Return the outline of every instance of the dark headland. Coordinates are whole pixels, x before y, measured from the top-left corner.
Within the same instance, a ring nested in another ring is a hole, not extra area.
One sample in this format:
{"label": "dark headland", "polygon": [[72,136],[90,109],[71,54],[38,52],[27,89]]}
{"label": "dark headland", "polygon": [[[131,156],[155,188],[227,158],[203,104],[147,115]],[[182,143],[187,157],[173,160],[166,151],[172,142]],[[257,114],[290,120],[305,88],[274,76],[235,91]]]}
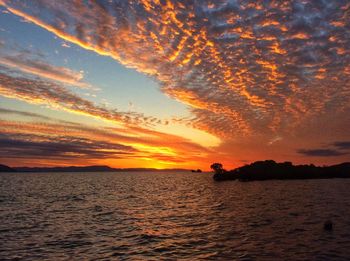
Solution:
{"label": "dark headland", "polygon": [[246,181],[265,180],[282,180],[305,179],[318,179],[341,178],[350,178],[350,162],[342,163],[337,165],[327,166],[321,166],[323,167],[312,165],[294,165],[290,162],[278,163],[272,160],[267,160],[263,161],[259,161],[228,171],[223,168],[222,164],[218,163],[211,164],[211,167],[215,173],[213,177],[215,181],[232,180]]}

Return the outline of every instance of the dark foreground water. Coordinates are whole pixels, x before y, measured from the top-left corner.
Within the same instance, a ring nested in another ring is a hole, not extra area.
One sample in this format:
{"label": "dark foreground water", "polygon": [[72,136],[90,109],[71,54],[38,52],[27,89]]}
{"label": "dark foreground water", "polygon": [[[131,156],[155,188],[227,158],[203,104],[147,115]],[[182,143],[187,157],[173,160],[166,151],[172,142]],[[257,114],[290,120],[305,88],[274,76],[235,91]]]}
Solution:
{"label": "dark foreground water", "polygon": [[[337,179],[328,180],[273,181],[242,183],[231,181],[218,183],[213,181],[210,174],[182,173],[62,173],[24,174],[0,174],[0,259],[41,260],[85,260],[89,259],[142,260],[208,259],[216,260],[350,260],[350,180]],[[330,218],[334,224],[334,231],[328,232],[323,230],[323,223]]]}

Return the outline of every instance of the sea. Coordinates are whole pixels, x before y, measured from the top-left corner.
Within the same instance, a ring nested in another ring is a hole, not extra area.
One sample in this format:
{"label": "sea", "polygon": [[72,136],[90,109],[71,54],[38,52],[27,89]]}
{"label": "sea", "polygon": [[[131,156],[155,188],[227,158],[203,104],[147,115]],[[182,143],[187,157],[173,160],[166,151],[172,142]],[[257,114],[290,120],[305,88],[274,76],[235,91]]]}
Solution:
{"label": "sea", "polygon": [[[214,182],[211,173],[171,172],[153,172],[47,173],[14,173],[0,174],[0,260],[350,260],[350,179],[271,181],[240,182],[236,181]],[[324,230],[324,223],[329,220],[333,223],[333,231]]]}

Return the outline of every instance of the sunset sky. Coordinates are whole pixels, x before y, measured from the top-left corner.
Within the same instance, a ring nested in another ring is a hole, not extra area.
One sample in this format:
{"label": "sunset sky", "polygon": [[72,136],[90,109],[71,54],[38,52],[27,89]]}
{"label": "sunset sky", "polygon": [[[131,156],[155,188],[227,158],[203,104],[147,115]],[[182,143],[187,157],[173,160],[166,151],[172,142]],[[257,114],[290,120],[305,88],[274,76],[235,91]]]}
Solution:
{"label": "sunset sky", "polygon": [[0,0],[0,163],[15,166],[108,165],[112,167],[197,168],[207,169],[212,162],[222,162],[226,168],[233,168],[256,160],[271,159],[297,163],[332,164],[350,160],[350,2],[346,0],[318,1],[200,0],[116,0],[104,1]]}

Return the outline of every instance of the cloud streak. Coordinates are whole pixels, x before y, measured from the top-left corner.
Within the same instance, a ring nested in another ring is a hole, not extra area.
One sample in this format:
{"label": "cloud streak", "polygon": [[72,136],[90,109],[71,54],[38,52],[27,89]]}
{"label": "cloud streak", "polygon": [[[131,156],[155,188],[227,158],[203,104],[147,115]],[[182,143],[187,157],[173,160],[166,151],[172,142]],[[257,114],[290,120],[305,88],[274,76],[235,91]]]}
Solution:
{"label": "cloud streak", "polygon": [[327,148],[307,149],[301,149],[297,151],[300,154],[308,156],[331,157],[337,156],[346,155],[350,154],[350,141],[335,141],[337,142],[330,143]]}
{"label": "cloud streak", "polygon": [[75,157],[94,159],[108,158],[112,157],[116,159],[121,156],[125,157],[126,154],[130,154],[135,151],[133,148],[119,144],[104,142],[93,143],[89,140],[75,137],[61,137],[53,141],[49,139],[46,139],[42,136],[30,135],[32,136],[20,135],[16,137],[9,137],[5,135],[0,135],[0,142],[2,146],[1,158],[27,158],[29,154],[31,158],[38,159],[42,159],[43,157],[48,160],[56,159],[68,160]]}
{"label": "cloud streak", "polygon": [[52,80],[60,82],[66,84],[73,85],[79,87],[86,88],[90,85],[81,81],[84,76],[83,72],[77,72],[64,67],[56,66],[51,65],[42,61],[34,59],[30,59],[29,57],[17,56],[4,56],[0,58],[0,64],[4,65],[11,68],[14,68],[23,72],[32,74]]}
{"label": "cloud streak", "polygon": [[333,149],[301,149],[303,150],[298,150],[298,153],[306,156],[319,157],[331,157],[343,155],[349,154],[345,152],[341,152]]}
{"label": "cloud streak", "polygon": [[[65,164],[65,162],[73,160],[79,162],[84,159],[90,162],[100,163],[104,161],[114,166],[118,166],[118,161],[127,162],[124,166],[145,166],[145,162],[160,163],[164,166],[174,166],[178,164],[182,166],[191,166],[191,164],[203,164],[209,154],[213,153],[212,151],[188,140],[181,137],[138,127],[119,128],[113,127],[96,129],[85,125],[79,125],[62,122],[56,122],[52,119],[47,120],[44,115],[40,120],[40,115],[35,116],[42,122],[14,121],[0,120],[0,143],[2,146],[0,153],[0,159],[14,162],[18,159],[34,159],[45,164]],[[32,117],[32,115],[19,111],[14,111],[13,114],[17,114],[24,117]]]}
{"label": "cloud streak", "polygon": [[334,146],[339,149],[342,150],[350,150],[350,141],[336,141],[338,142],[334,142],[333,145]]}

